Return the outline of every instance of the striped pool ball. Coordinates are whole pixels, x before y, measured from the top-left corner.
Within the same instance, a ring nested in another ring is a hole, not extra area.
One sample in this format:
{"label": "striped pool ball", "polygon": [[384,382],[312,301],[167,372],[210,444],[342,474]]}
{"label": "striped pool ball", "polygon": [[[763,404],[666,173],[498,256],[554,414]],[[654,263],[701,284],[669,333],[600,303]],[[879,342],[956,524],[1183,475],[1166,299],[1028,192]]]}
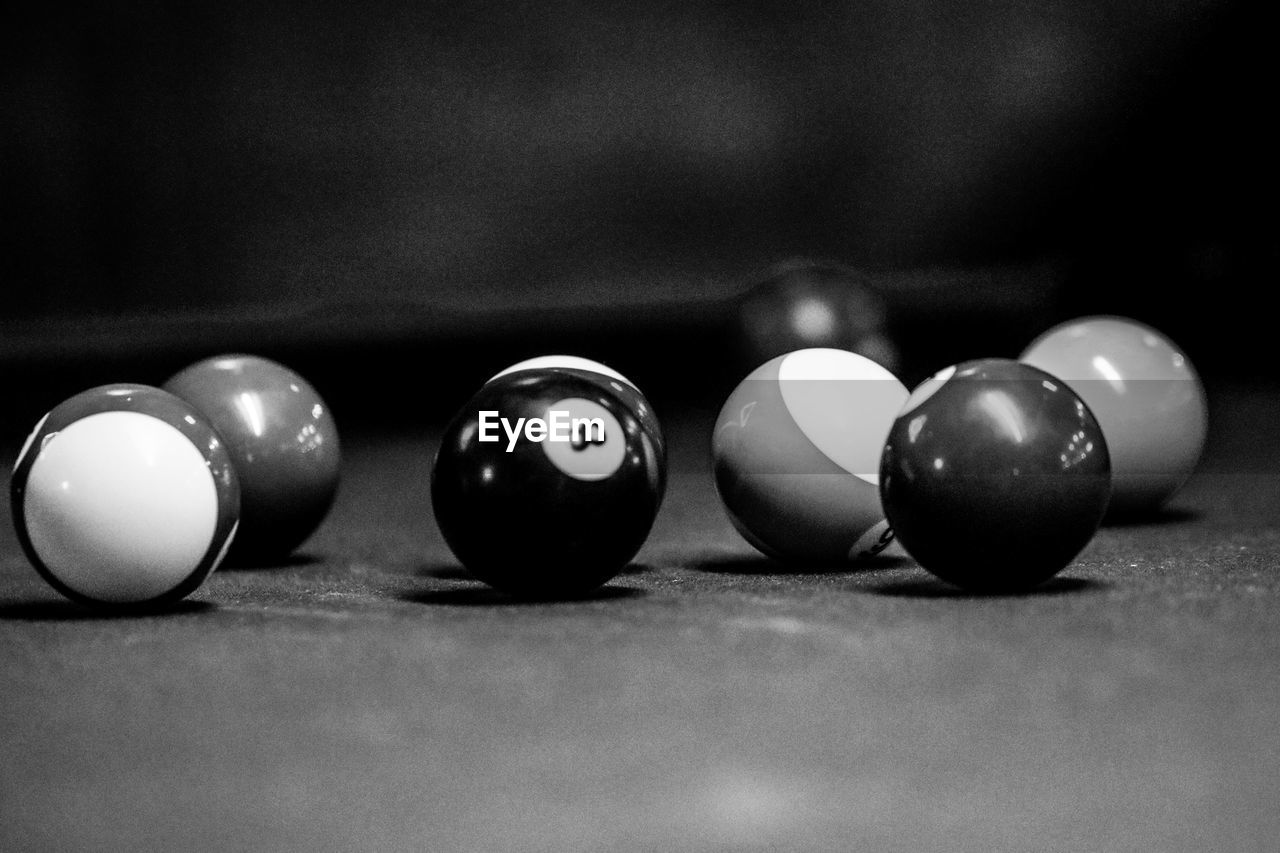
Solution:
{"label": "striped pool ball", "polygon": [[179,600],[197,589],[220,562],[233,539],[239,518],[239,483],[223,441],[206,419],[188,404],[163,390],[143,385],[117,384],[93,388],[66,400],[43,417],[23,446],[11,480],[11,506],[18,538],[33,567],[55,590],[83,604],[114,605],[159,604]]}
{"label": "striped pool ball", "polygon": [[712,442],[715,485],[732,522],[747,540],[769,557],[795,564],[844,564],[878,554],[893,541],[880,501],[878,478],[880,455],[894,418],[909,394],[903,384],[886,368],[868,358],[838,349],[810,348],[773,358],[749,374],[729,397],[718,416]]}

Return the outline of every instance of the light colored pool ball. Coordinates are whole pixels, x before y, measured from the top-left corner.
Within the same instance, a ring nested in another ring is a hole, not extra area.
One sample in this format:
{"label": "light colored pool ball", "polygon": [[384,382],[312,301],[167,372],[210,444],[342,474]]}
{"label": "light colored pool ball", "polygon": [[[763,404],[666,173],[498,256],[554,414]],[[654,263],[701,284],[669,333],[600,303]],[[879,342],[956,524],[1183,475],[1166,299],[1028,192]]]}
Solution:
{"label": "light colored pool ball", "polygon": [[80,603],[110,605],[156,604],[179,600],[197,589],[224,557],[236,531],[239,508],[239,486],[229,455],[219,435],[203,416],[182,400],[159,389],[141,385],[117,384],[90,389],[53,408],[38,424],[19,455],[11,481],[12,514],[20,543],[38,573],[58,591]]}
{"label": "light colored pool ball", "polygon": [[314,387],[295,371],[273,360],[251,355],[226,354],[199,361],[165,381],[164,389],[182,398],[204,414],[223,437],[239,475],[242,494],[241,529],[229,559],[233,563],[264,564],[282,560],[310,536],[325,518],[335,499],[340,477],[341,453],[337,427],[331,411]]}
{"label": "light colored pool ball", "polygon": [[1208,419],[1205,389],[1191,362],[1180,347],[1158,331],[1133,319],[1099,316],[1071,320],[1045,332],[1028,346],[1019,359],[1062,379],[1082,398],[1099,422],[1110,452],[1114,477],[1108,517],[1112,518],[1150,513],[1169,500],[1186,482],[1199,461],[1206,439]]}
{"label": "light colored pool ball", "polygon": [[863,559],[881,552],[892,540],[877,488],[880,456],[894,418],[909,395],[907,389],[890,371],[866,357],[838,349],[810,348],[773,358],[750,373],[727,399],[717,420],[711,444],[716,487],[733,524],[751,544],[770,557],[794,564],[840,564]]}

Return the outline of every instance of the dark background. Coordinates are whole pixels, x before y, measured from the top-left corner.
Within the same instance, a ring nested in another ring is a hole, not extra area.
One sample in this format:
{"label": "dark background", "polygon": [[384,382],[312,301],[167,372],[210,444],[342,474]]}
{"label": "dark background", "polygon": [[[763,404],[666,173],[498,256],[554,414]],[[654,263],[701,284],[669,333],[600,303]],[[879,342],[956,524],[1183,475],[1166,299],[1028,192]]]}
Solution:
{"label": "dark background", "polygon": [[1171,333],[1209,377],[1268,377],[1272,319],[1258,301],[1273,288],[1276,250],[1273,12],[1260,2],[1127,3],[1069,0],[943,4],[919,1],[413,3],[378,0],[360,4],[87,4],[29,9],[4,38],[0,135],[0,280],[0,366],[37,409],[98,380],[159,380],[194,356],[245,348],[291,361],[352,409],[367,410],[381,393],[409,381],[441,383],[451,402],[513,357],[567,349],[611,360],[649,386],[722,391],[746,368],[720,357],[733,324],[730,300],[775,261],[800,256],[839,260],[869,272],[888,296],[913,380],[952,359],[1013,354],[1052,319],[1099,310],[1136,316]]}

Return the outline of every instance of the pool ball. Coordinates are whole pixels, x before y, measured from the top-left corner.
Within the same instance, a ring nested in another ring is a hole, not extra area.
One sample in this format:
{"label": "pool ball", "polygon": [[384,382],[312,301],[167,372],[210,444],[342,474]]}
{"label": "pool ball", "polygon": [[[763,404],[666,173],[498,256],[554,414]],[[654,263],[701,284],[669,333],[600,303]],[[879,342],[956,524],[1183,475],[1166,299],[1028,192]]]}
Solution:
{"label": "pool ball", "polygon": [[657,445],[625,397],[601,383],[565,370],[520,370],[487,382],[447,426],[431,472],[432,505],[440,530],[453,553],[475,577],[513,596],[529,598],[564,598],[587,594],[614,577],[637,553],[652,526],[661,501],[661,474]]}
{"label": "pool ball", "polygon": [[233,563],[261,564],[284,559],[318,527],[333,503],[339,480],[341,457],[338,432],[331,412],[316,390],[296,372],[274,361],[250,355],[234,354],[214,357],[195,363],[170,378],[163,387],[204,413],[224,439],[240,479],[242,496],[241,528],[229,559]]}
{"label": "pool ball", "polygon": [[747,365],[754,366],[781,355],[804,348],[836,348],[854,352],[867,357],[893,371],[899,368],[899,354],[888,329],[888,308],[885,300],[865,275],[844,265],[798,260],[776,266],[750,288],[738,303],[737,320],[742,357]]}
{"label": "pool ball", "polygon": [[239,507],[239,486],[231,459],[218,433],[200,413],[173,395],[145,385],[116,384],[92,388],[65,401],[45,415],[28,438],[16,462],[11,481],[11,508],[19,542],[36,571],[55,589],[76,602],[100,605],[158,604],[176,601],[195,591],[220,562],[235,534]]}
{"label": "pool ball", "polygon": [[954,585],[976,591],[1014,591],[1032,588],[1058,573],[1085,547],[1102,521],[1110,492],[1110,461],[1102,431],[1086,404],[1062,381],[1032,366],[1005,359],[986,359],[948,367],[915,389],[892,425],[880,465],[880,485],[884,508],[901,545],[928,571]]}
{"label": "pool ball", "polygon": [[1119,317],[1088,317],[1066,322],[1047,331],[1028,346],[1019,359],[1061,378],[1084,400],[1100,423],[1110,452],[1113,472],[1113,488],[1109,514],[1111,518],[1139,515],[1155,511],[1178,491],[1193,472],[1205,444],[1208,420],[1204,387],[1185,352],[1157,330],[1136,321]]}
{"label": "pool ball", "polygon": [[665,492],[667,469],[667,455],[664,435],[652,406],[635,383],[612,368],[594,360],[572,355],[548,355],[528,359],[507,367],[494,376],[491,380],[523,370],[544,370],[549,369],[570,372],[604,385],[627,402],[653,443],[658,453],[662,477],[661,488]]}
{"label": "pool ball", "polygon": [[890,371],[866,357],[837,349],[811,348],[776,357],[751,372],[730,395],[717,418],[712,441],[715,484],[732,523],[751,544],[770,557],[794,564],[842,564],[878,554],[892,541],[877,488],[880,453],[894,418],[907,396],[907,389]]}

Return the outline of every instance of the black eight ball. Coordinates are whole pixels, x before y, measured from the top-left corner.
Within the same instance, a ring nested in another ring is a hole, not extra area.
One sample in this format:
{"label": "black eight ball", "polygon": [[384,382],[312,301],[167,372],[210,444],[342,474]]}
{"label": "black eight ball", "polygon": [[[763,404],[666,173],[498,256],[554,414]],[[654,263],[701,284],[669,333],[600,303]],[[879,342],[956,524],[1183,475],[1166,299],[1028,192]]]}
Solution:
{"label": "black eight ball", "polygon": [[[441,532],[455,555],[475,577],[508,594],[529,598],[563,598],[587,594],[612,578],[637,554],[653,523],[661,500],[663,480],[659,443],[622,396],[599,382],[562,370],[531,370],[494,378],[478,391],[446,429],[433,468],[431,484],[433,507]],[[533,440],[523,427],[513,442],[500,419],[513,429],[522,418],[549,422],[558,410],[563,420],[598,419],[604,434],[586,428],[567,440]],[[482,441],[484,434],[499,440]]]}

